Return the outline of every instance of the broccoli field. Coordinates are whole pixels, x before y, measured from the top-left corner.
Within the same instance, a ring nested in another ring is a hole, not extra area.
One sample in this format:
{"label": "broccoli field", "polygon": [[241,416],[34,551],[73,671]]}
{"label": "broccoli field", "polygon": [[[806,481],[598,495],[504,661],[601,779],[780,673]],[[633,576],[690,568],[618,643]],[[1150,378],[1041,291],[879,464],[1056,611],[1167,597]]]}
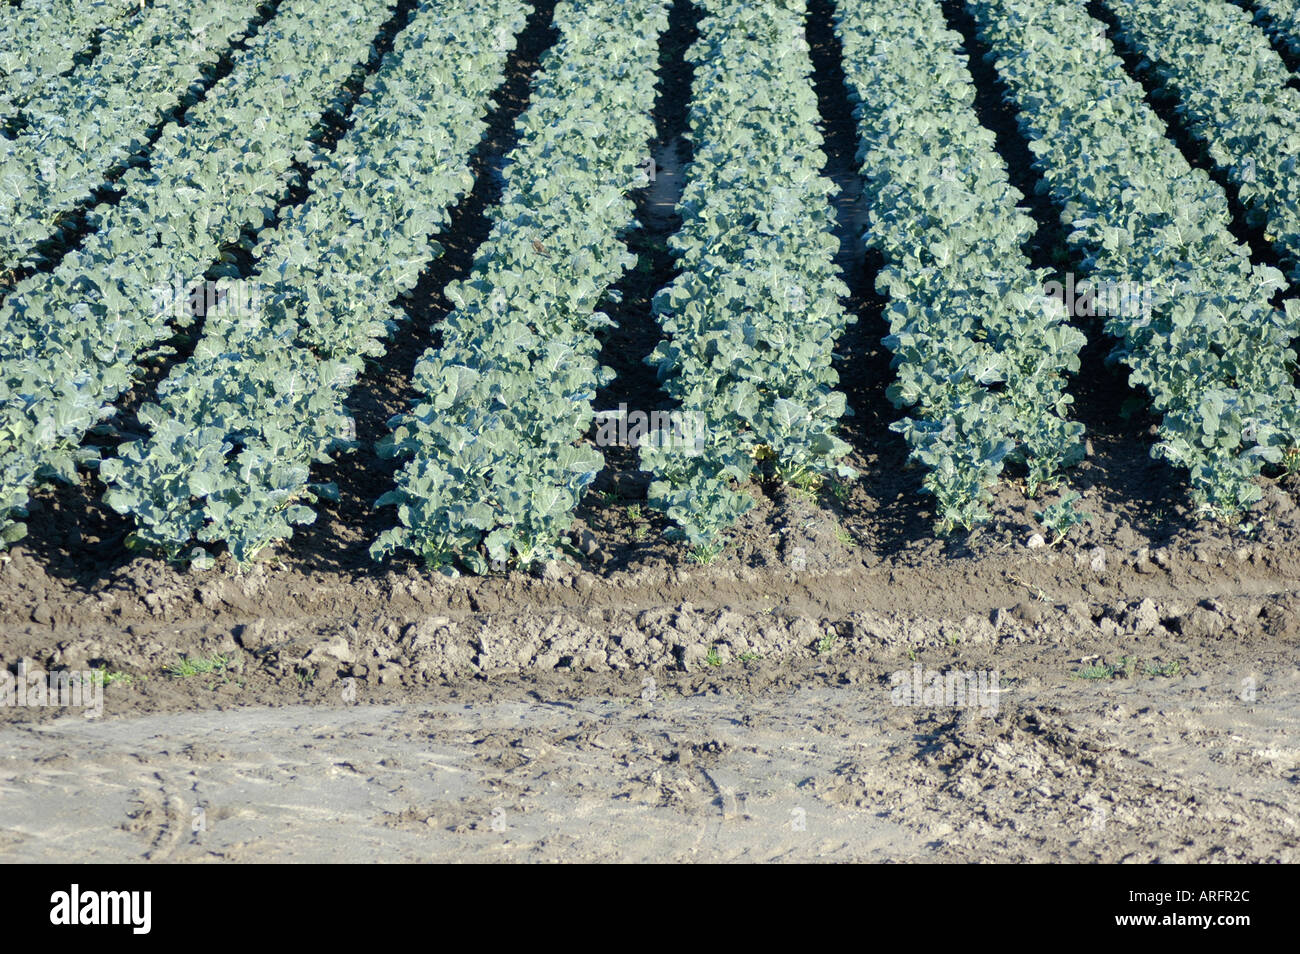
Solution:
{"label": "broccoli field", "polygon": [[[0,785],[17,792],[25,766],[84,744],[110,767],[159,732],[230,748],[207,799],[239,801],[240,773],[325,772],[296,748],[315,724],[388,739],[419,798],[346,801],[327,771],[294,798],[337,806],[375,857],[532,860],[1295,861],[1297,642],[1300,638],[1300,5],[1294,0],[141,0],[11,0],[0,4],[0,739]],[[101,793],[114,807],[77,820],[75,803],[101,795],[70,783],[42,807],[19,796],[0,799],[0,859],[57,859],[60,840],[112,829],[99,860],[345,860],[349,837],[261,826],[236,811],[188,833],[175,812],[204,809],[203,787],[176,789],[183,765],[159,749],[160,791],[128,772]],[[13,692],[34,672],[100,692],[102,724]],[[411,769],[424,709],[457,785],[445,790]]]}

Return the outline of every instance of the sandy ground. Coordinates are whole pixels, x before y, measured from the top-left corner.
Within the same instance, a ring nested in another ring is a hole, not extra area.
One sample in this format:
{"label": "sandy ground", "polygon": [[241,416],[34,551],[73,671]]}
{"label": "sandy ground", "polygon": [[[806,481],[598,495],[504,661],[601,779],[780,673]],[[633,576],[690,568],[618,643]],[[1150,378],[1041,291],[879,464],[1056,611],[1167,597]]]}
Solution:
{"label": "sandy ground", "polygon": [[782,678],[720,668],[706,687],[643,675],[565,694],[519,678],[501,680],[476,701],[386,704],[260,706],[91,720],[75,715],[0,729],[0,861],[810,861],[1300,861],[1300,670],[1293,666],[1245,671],[1252,659],[1239,658],[1191,676],[1074,679],[1065,653],[1056,679],[1038,649],[1019,646],[997,661],[1002,691],[980,705],[897,706],[890,680],[855,669],[855,658],[811,660]]}

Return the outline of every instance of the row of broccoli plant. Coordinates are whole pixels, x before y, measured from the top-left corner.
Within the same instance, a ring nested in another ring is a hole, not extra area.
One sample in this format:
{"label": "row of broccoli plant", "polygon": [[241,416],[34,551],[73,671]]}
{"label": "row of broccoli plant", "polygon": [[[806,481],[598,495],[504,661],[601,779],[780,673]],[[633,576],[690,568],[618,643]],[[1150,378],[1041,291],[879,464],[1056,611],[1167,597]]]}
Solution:
{"label": "row of broccoli plant", "polygon": [[690,103],[690,125],[695,154],[678,208],[684,225],[669,241],[682,274],[655,296],[654,309],[665,337],[648,359],[677,408],[675,422],[641,443],[641,468],[653,472],[648,501],[675,522],[674,533],[698,548],[716,550],[722,533],[754,504],[743,485],[770,464],[772,477],[807,487],[830,475],[855,476],[842,460],[849,446],[835,434],[846,403],[832,365],[833,347],[851,319],[839,301],[848,294],[833,260],[837,247],[830,200],[837,187],[819,174],[825,163],[809,48],[804,36],[805,0],[778,0],[756,5],[734,0],[703,0],[699,39],[688,55],[697,64]]}
{"label": "row of broccoli plant", "polygon": [[1228,198],[1203,170],[1191,169],[1105,40],[1101,25],[1072,0],[967,0],[1019,112],[1019,119],[1047,186],[1060,207],[1082,265],[1095,279],[1115,283],[1136,282],[1151,290],[1152,309],[1121,309],[1106,318],[1106,329],[1120,340],[1114,355],[1131,369],[1130,383],[1147,389],[1162,421],[1153,454],[1189,470],[1194,501],[1225,520],[1261,497],[1256,480],[1265,464],[1279,461],[1300,430],[1300,405],[1292,377],[1295,357],[1289,345],[1300,329],[1300,308],[1288,301],[1284,312],[1270,306],[1270,297],[1286,283],[1278,269],[1252,264],[1248,250],[1230,236]]}
{"label": "row of broccoli plant", "polygon": [[29,0],[18,7],[6,7],[0,22],[0,118],[14,114],[31,100],[38,99],[47,83],[75,68],[78,57],[86,52],[96,34],[105,27],[129,17],[140,10],[140,0]]}
{"label": "row of broccoli plant", "polygon": [[988,518],[987,502],[1009,454],[1026,462],[1031,494],[1082,458],[1082,424],[1069,421],[1065,373],[1077,371],[1084,334],[1069,325],[1063,301],[1044,293],[1047,270],[1033,270],[1022,249],[1035,233],[1033,220],[1017,207],[1023,196],[1011,186],[992,132],[980,125],[974,109],[975,87],[958,50],[963,37],[949,30],[936,0],[880,0],[853,4],[842,0],[835,11],[846,77],[855,101],[860,140],[859,158],[869,200],[867,242],[880,250],[886,263],[876,284],[888,296],[889,346],[898,378],[887,391],[897,406],[913,408],[913,416],[892,425],[906,437],[914,458],[929,468],[923,486],[936,497],[938,530],[967,529]]}
{"label": "row of broccoli plant", "polygon": [[354,124],[311,180],[311,192],[302,205],[284,210],[280,223],[256,249],[259,268],[246,285],[232,286],[207,319],[194,354],[159,387],[159,402],[139,411],[153,436],[119,447],[119,456],[100,465],[108,504],[135,519],[137,541],[202,565],[211,559],[201,546],[186,550],[191,540],[226,542],[235,558],[244,563],[269,543],[291,536],[293,525],[313,521],[315,494],[331,490],[309,484],[310,465],[353,441],[356,432],[343,403],[366,355],[383,354],[383,341],[404,314],[394,302],[414,288],[419,272],[442,250],[429,239],[446,225],[451,207],[473,187],[470,156],[486,130],[486,113],[528,9],[521,0],[424,0],[352,110]]}
{"label": "row of broccoli plant", "polygon": [[1300,0],[1252,0],[1251,6],[1255,9],[1255,21],[1281,44],[1293,56],[1300,58]]}
{"label": "row of broccoli plant", "polygon": [[620,237],[635,221],[629,191],[646,183],[659,38],[669,23],[665,0],[625,0],[619,3],[560,2],[553,17],[561,38],[545,57],[530,105],[517,122],[518,140],[505,171],[505,190],[470,275],[445,290],[455,307],[440,327],[442,343],[418,360],[413,378],[423,400],[407,414],[395,417],[380,452],[405,460],[393,489],[379,503],[395,505],[399,524],[384,533],[371,550],[380,559],[402,547],[451,574],[460,565],[477,572],[514,562],[524,566],[553,557],[581,496],[604,464],[601,452],[579,442],[592,423],[595,391],[612,373],[599,364],[596,331],[612,322],[597,309],[613,283],[635,262]]}
{"label": "row of broccoli plant", "polygon": [[20,520],[33,483],[50,474],[73,480],[78,461],[94,462],[97,452],[79,446],[86,434],[112,414],[111,402],[131,385],[147,352],[174,333],[174,316],[157,291],[174,286],[193,287],[218,261],[224,247],[240,242],[243,229],[259,230],[272,215],[296,176],[295,160],[310,161],[314,149],[308,136],[326,114],[343,105],[347,76],[367,60],[380,27],[390,16],[394,0],[286,0],[275,18],[236,56],[233,71],[212,87],[207,98],[188,112],[184,124],[170,122],[155,143],[147,166],[132,168],[121,178],[122,201],[95,209],[97,229],[53,269],[19,281],[0,309],[0,541],[10,542],[24,533]]}
{"label": "row of broccoli plant", "polygon": [[103,31],[95,60],[71,75],[55,77],[25,109],[26,124],[13,140],[0,138],[0,273],[17,265],[25,252],[58,232],[61,214],[87,199],[104,181],[105,173],[143,147],[150,129],[169,118],[193,85],[209,74],[231,43],[246,31],[260,0],[224,0],[198,5],[189,0],[160,0],[150,8]]}
{"label": "row of broccoli plant", "polygon": [[1156,0],[1105,0],[1120,24],[1120,39],[1141,54],[1147,67],[1179,102],[1179,111],[1192,133],[1206,144],[1211,159],[1235,184],[1251,224],[1262,227],[1292,271],[1292,278],[1300,282],[1300,92],[1286,84],[1292,75],[1247,11],[1224,0],[1184,0],[1176,5]]}

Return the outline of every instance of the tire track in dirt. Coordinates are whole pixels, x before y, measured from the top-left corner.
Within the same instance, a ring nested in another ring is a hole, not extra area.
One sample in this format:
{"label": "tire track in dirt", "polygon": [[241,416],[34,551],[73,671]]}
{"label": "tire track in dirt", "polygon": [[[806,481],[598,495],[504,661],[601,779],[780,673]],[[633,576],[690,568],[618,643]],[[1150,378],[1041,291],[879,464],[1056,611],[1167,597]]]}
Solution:
{"label": "tire track in dirt", "polygon": [[[118,719],[92,724],[74,718],[33,730],[0,726],[0,786],[19,780],[28,796],[0,801],[0,856],[9,861],[60,860],[72,852],[91,862],[140,858],[139,833],[151,839],[150,860],[754,860],[996,861],[1009,862],[1296,861],[1300,836],[1291,795],[1300,772],[1295,733],[1300,721],[1300,673],[1293,663],[1266,678],[1258,698],[1243,702],[1217,676],[1091,684],[1058,679],[1037,688],[1011,687],[994,710],[894,704],[888,686],[794,680],[757,691],[725,679],[710,692],[660,687],[648,694],[581,691],[565,706],[525,698],[514,688],[471,706],[460,700],[359,707],[305,706]],[[186,803],[161,780],[189,778],[207,823],[188,838],[182,836]],[[154,786],[140,788],[136,758],[148,764]],[[140,832],[112,836],[135,815]]]}
{"label": "tire track in dirt", "polygon": [[133,798],[135,806],[122,824],[123,829],[141,837],[148,845],[140,856],[147,861],[165,862],[174,854],[182,839],[187,818],[184,799],[170,789],[160,772],[155,772],[152,777],[157,783],[157,790],[137,789]]}

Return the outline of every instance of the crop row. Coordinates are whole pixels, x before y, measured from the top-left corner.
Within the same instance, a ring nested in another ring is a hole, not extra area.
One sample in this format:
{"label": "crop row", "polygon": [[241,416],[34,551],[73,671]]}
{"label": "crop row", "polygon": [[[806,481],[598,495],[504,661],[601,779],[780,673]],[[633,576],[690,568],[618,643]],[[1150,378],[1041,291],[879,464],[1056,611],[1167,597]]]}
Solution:
{"label": "crop row", "polygon": [[1203,170],[1190,168],[1117,57],[1093,41],[1105,31],[1072,0],[967,0],[1019,110],[1020,122],[1082,263],[1095,279],[1116,283],[1135,282],[1152,290],[1151,312],[1124,310],[1107,317],[1106,329],[1120,340],[1115,356],[1131,368],[1131,383],[1146,388],[1163,418],[1153,453],[1189,470],[1194,500],[1222,517],[1237,513],[1261,495],[1253,479],[1300,435],[1290,342],[1300,331],[1300,308],[1290,301],[1283,312],[1269,305],[1270,296],[1286,284],[1279,270],[1250,262],[1249,250],[1230,236],[1227,197]]}
{"label": "crop row", "polygon": [[754,5],[736,0],[704,0],[699,40],[688,55],[697,64],[690,103],[690,125],[695,154],[678,208],[684,225],[669,241],[682,275],[655,297],[654,309],[665,337],[649,357],[668,395],[678,403],[676,427],[660,429],[642,444],[641,467],[654,473],[648,497],[696,547],[707,547],[754,502],[741,487],[769,460],[773,476],[798,484],[816,483],[826,474],[854,475],[841,461],[849,446],[835,434],[845,403],[832,362],[834,345],[851,319],[840,304],[848,292],[833,261],[837,247],[830,201],[837,187],[819,174],[825,163],[805,25],[805,0],[780,0]]}
{"label": "crop row", "polygon": [[161,0],[144,11],[104,30],[96,59],[71,75],[54,77],[24,111],[27,123],[14,140],[0,139],[0,271],[15,267],[24,252],[57,232],[61,214],[88,198],[103,183],[105,173],[143,147],[146,135],[178,107],[189,88],[211,70],[230,43],[244,31],[258,5],[258,0],[223,0],[197,5],[190,0]]}
{"label": "crop row", "polygon": [[139,0],[27,0],[19,8],[6,8],[0,20],[0,119],[19,111],[30,100],[39,96],[51,80],[73,69],[78,56],[84,53],[95,34],[108,25],[127,17],[140,8]]}
{"label": "crop row", "polygon": [[[133,541],[185,561],[211,562],[204,544],[225,543],[239,563],[292,535],[337,488],[312,482],[312,468],[357,445],[346,399],[367,358],[381,356],[455,206],[475,184],[469,166],[526,11],[525,0],[421,0],[354,106],[335,148],[315,145],[399,0],[285,0],[232,58],[232,70],[179,120],[176,112],[264,8],[254,0],[160,1],[93,29],[99,51],[68,75],[53,74],[0,145],[0,271],[18,264],[121,165],[120,200],[92,210],[82,245],[14,287],[0,308],[0,543],[17,540],[32,484],[97,465],[108,505],[135,521]],[[370,549],[377,560],[404,549],[450,573],[554,559],[584,492],[605,464],[592,400],[613,375],[598,359],[614,285],[635,262],[622,237],[635,223],[630,191],[647,185],[661,35],[668,29],[668,0],[560,1],[553,16],[559,41],[545,54],[470,275],[442,290],[453,306],[413,371],[419,401],[391,421],[379,453],[400,461],[394,488],[377,501],[397,518]],[[663,337],[648,358],[674,410],[638,447],[650,504],[669,516],[676,535],[707,553],[753,502],[744,485],[758,477],[813,488],[830,476],[850,478],[833,350],[853,316],[845,307],[811,55],[804,33],[808,0],[695,0],[702,10],[689,112],[693,156],[678,209],[683,227],[668,241],[680,273],[652,302]],[[895,377],[887,396],[909,416],[894,425],[925,469],[941,532],[980,523],[1007,461],[1025,466],[1031,495],[1081,458],[1083,426],[1070,420],[1066,382],[1085,340],[1024,253],[1035,233],[990,131],[980,124],[961,36],[948,28],[938,0],[841,0],[834,15],[858,132],[867,214],[864,241],[880,252]],[[1140,306],[1103,312],[1120,359],[1163,417],[1153,453],[1189,470],[1194,499],[1217,516],[1233,516],[1260,496],[1254,478],[1300,440],[1300,400],[1292,378],[1300,304],[1270,305],[1286,278],[1232,238],[1227,196],[1203,171],[1191,168],[1079,0],[966,0],[1008,90],[1047,192],[1060,210],[1076,266],[1099,286],[1143,288]],[[1241,198],[1300,276],[1296,169],[1300,104],[1285,66],[1247,13],[1220,0],[1103,0]],[[193,348],[134,415],[145,431],[103,462],[86,440],[192,317],[181,307],[189,291],[216,276],[223,300],[208,309]],[[9,10],[60,16],[60,0],[32,0]],[[310,169],[301,204],[282,205]]]}
{"label": "crop row", "polygon": [[[308,483],[310,467],[333,450],[349,447],[356,434],[343,402],[366,356],[383,354],[383,340],[404,314],[394,302],[413,288],[421,269],[441,251],[429,238],[445,226],[451,206],[473,186],[469,157],[486,129],[485,114],[527,10],[521,0],[424,0],[373,77],[353,111],[353,125],[310,181],[311,192],[302,205],[284,210],[280,223],[256,250],[259,268],[247,283],[225,286],[226,298],[210,313],[193,356],[171,374],[159,389],[159,402],[140,411],[153,436],[119,447],[119,457],[101,464],[107,503],[134,518],[139,541],[177,556],[191,540],[226,543],[241,563],[316,515],[311,506],[317,494],[331,491]],[[193,563],[207,562],[207,552],[198,547],[185,554]],[[241,288],[257,289],[258,299],[238,294]]]}
{"label": "crop row", "polygon": [[1287,85],[1291,73],[1247,12],[1225,0],[1181,0],[1176,5],[1160,0],[1107,0],[1121,26],[1121,36],[1144,56],[1158,78],[1179,101],[1179,110],[1195,136],[1206,143],[1212,161],[1233,180],[1252,224],[1261,226],[1300,280],[1300,92]]}
{"label": "crop row", "polygon": [[169,123],[153,147],[148,166],[130,169],[119,183],[125,194],[118,204],[95,209],[97,229],[52,269],[19,282],[0,309],[0,539],[13,540],[23,534],[20,518],[32,483],[49,472],[74,480],[77,461],[98,456],[78,446],[89,430],[112,414],[111,402],[130,386],[145,352],[174,333],[169,308],[159,302],[159,288],[191,287],[213,268],[224,248],[240,241],[243,229],[258,230],[268,221],[296,175],[295,163],[312,159],[309,135],[325,114],[343,102],[344,81],[366,58],[381,24],[389,17],[393,0],[290,0],[236,58],[232,72],[211,89],[208,98],[187,113],[185,124]]}
{"label": "crop row", "polygon": [[418,360],[413,379],[423,399],[410,413],[396,417],[380,452],[404,459],[393,490],[379,502],[395,505],[399,525],[385,532],[371,550],[379,558],[401,547],[452,573],[458,562],[477,572],[512,561],[526,564],[551,557],[584,491],[603,466],[602,453],[579,442],[593,421],[592,399],[611,373],[599,364],[596,331],[611,321],[597,309],[610,287],[635,261],[620,239],[635,219],[629,191],[645,183],[659,37],[667,27],[667,4],[661,0],[627,0],[621,3],[560,2],[553,17],[561,37],[544,58],[529,107],[517,120],[518,143],[507,159],[504,194],[492,213],[492,227],[469,276],[445,289],[455,308],[439,326],[442,342]]}
{"label": "crop row", "polygon": [[1082,457],[1082,425],[1069,421],[1064,372],[1077,370],[1084,334],[1067,324],[1064,303],[1045,294],[1046,270],[1034,271],[1022,250],[1034,235],[1034,221],[1017,207],[1023,197],[1011,186],[992,132],[981,125],[974,110],[975,88],[959,49],[963,37],[949,30],[936,0],[878,0],[864,3],[838,3],[836,17],[847,81],[855,98],[861,144],[858,156],[869,200],[867,239],[886,259],[876,284],[888,296],[889,346],[898,377],[887,391],[897,406],[915,408],[913,416],[892,425],[907,438],[913,457],[929,469],[923,485],[937,497],[939,530],[971,526],[987,518],[986,502],[1009,454],[1027,462],[1031,493]]}
{"label": "crop row", "polygon": [[1253,0],[1252,5],[1256,10],[1256,21],[1278,39],[1281,43],[1293,56],[1300,57],[1300,0]]}

